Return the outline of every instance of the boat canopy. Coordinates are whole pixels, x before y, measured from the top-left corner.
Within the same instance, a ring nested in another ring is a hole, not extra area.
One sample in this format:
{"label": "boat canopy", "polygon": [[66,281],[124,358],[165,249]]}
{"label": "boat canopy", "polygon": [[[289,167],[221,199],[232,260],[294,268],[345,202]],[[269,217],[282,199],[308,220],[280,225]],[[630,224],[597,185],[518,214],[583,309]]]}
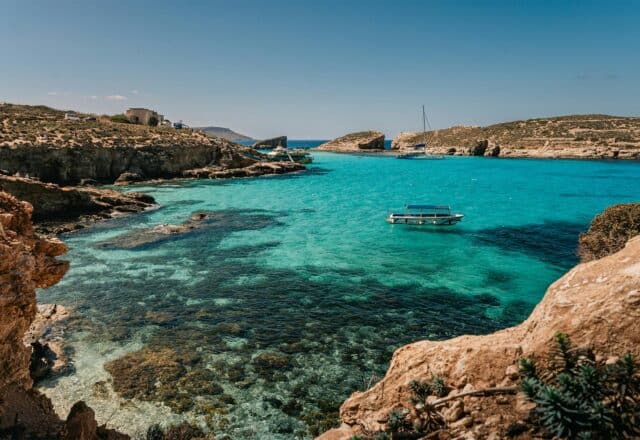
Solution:
{"label": "boat canopy", "polygon": [[414,210],[445,210],[450,211],[450,207],[448,206],[440,205],[405,205],[406,210],[407,209]]}

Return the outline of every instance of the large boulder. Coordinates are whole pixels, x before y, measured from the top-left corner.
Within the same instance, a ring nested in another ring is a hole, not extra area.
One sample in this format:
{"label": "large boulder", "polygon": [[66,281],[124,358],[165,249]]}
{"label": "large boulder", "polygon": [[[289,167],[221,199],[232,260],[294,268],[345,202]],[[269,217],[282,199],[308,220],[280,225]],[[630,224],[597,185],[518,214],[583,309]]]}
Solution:
{"label": "large boulder", "polygon": [[365,131],[361,132],[351,133],[332,140],[319,146],[317,149],[324,151],[347,152],[368,152],[383,151],[385,137],[384,133],[377,131]]}

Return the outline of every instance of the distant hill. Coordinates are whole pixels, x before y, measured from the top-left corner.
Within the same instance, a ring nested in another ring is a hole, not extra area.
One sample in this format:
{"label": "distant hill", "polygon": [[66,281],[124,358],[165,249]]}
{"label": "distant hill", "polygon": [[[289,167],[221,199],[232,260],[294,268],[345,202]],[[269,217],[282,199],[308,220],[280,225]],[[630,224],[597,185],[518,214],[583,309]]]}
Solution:
{"label": "distant hill", "polygon": [[[531,119],[496,124],[484,127],[472,126],[459,126],[426,132],[427,149],[432,153],[437,154],[513,157],[568,158],[619,158],[636,159],[640,158],[640,118],[603,115],[573,115],[567,116]],[[392,149],[404,149],[423,142],[425,135],[420,132],[404,132],[395,137],[392,144]]]}
{"label": "distant hill", "polygon": [[222,127],[210,126],[208,127],[198,127],[194,129],[200,130],[209,135],[225,139],[233,142],[250,141],[255,140],[248,136],[235,132],[228,128]]}

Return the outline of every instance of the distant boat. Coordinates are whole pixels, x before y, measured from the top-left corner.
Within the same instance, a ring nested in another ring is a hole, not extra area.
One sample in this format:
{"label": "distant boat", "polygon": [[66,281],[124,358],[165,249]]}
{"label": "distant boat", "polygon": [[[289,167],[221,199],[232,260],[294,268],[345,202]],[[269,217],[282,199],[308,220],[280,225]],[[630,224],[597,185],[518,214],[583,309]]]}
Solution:
{"label": "distant boat", "polygon": [[444,159],[444,157],[442,156],[431,155],[427,153],[426,144],[426,125],[427,121],[425,109],[425,105],[422,106],[423,126],[423,143],[413,145],[411,148],[414,150],[396,155],[396,158],[401,159]]}
{"label": "distant boat", "polygon": [[312,163],[313,159],[310,153],[305,149],[301,148],[297,148],[290,150],[286,148],[281,145],[279,145],[271,151],[266,154],[270,160],[277,161],[288,161],[295,162],[305,164]]}
{"label": "distant boat", "polygon": [[412,205],[406,204],[404,212],[390,212],[386,220],[388,223],[395,224],[421,225],[444,226],[451,226],[461,221],[464,215],[459,213],[452,213],[450,206],[436,205]]}

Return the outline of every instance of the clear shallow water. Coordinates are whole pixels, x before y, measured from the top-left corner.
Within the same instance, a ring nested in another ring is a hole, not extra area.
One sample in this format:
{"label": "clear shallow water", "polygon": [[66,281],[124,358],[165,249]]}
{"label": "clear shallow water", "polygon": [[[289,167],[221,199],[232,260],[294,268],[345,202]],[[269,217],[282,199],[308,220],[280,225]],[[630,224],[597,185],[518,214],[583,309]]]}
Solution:
{"label": "clear shallow water", "polygon": [[[549,285],[576,262],[575,249],[578,232],[585,230],[593,216],[611,204],[640,199],[640,164],[627,162],[554,161],[463,158],[439,160],[403,161],[388,157],[342,155],[316,152],[314,165],[304,174],[232,181],[191,181],[130,188],[152,194],[163,208],[140,215],[115,220],[66,238],[72,268],[60,284],[38,294],[41,302],[56,302],[75,307],[80,315],[70,323],[67,336],[73,350],[74,372],[42,385],[60,412],[66,412],[74,401],[84,397],[107,424],[141,437],[151,422],[171,423],[185,419],[232,438],[308,438],[335,420],[337,407],[352,391],[365,388],[371,376],[384,374],[394,348],[415,340],[447,338],[465,333],[485,333],[523,321]],[[466,215],[462,223],[451,229],[422,229],[384,223],[386,210],[406,202],[448,204]],[[194,211],[214,211],[217,219],[202,229],[173,239],[128,250],[119,245],[133,232],[163,223],[183,223]],[[117,399],[104,363],[139,351],[159,354],[144,371],[122,368],[118,375],[154,378],[149,388],[128,390],[139,397],[127,402]],[[176,379],[168,373],[177,369],[179,377],[189,373],[205,379],[173,384],[170,391],[155,392],[158,384]]]}

